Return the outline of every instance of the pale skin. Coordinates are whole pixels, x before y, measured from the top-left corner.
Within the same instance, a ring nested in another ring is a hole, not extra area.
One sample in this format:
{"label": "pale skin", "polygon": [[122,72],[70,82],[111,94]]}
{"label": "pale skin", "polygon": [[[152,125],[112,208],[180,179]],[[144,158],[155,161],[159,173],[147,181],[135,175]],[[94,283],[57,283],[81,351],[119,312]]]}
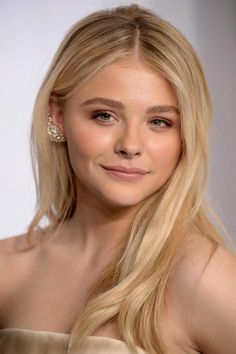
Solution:
{"label": "pale skin", "polygon": [[[117,61],[101,70],[83,86],[77,89],[62,108],[53,97],[49,103],[49,110],[55,123],[66,135],[71,163],[75,173],[78,206],[72,219],[63,225],[57,233],[45,239],[36,248],[21,252],[17,252],[25,243],[25,235],[1,240],[0,269],[8,269],[1,275],[0,328],[22,328],[68,333],[67,325],[73,317],[75,307],[82,307],[88,289],[95,281],[100,272],[115,256],[118,243],[130,225],[143,200],[157,191],[169,178],[177,165],[182,149],[177,99],[169,83],[158,73],[153,71],[136,58]],[[175,268],[169,281],[166,316],[163,320],[162,334],[171,354],[192,354],[196,353],[213,354],[236,354],[236,256],[222,247],[218,247],[204,271],[204,267],[211,253],[211,243],[204,237],[198,234],[190,234],[188,243],[180,250]],[[141,168],[148,173],[135,180],[125,180],[108,172],[103,166],[116,165]],[[94,335],[119,339],[116,324],[112,323],[97,330]],[[95,100],[97,97],[110,100]],[[196,285],[201,276],[197,291]]]}

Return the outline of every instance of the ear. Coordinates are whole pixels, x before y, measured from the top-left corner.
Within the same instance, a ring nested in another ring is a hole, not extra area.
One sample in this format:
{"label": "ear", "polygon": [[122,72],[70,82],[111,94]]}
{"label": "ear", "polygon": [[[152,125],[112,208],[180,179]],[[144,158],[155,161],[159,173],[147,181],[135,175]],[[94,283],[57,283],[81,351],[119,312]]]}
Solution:
{"label": "ear", "polygon": [[53,123],[64,133],[64,115],[63,108],[59,101],[58,101],[57,97],[53,96],[51,96],[49,100],[49,107],[48,111],[52,118]]}

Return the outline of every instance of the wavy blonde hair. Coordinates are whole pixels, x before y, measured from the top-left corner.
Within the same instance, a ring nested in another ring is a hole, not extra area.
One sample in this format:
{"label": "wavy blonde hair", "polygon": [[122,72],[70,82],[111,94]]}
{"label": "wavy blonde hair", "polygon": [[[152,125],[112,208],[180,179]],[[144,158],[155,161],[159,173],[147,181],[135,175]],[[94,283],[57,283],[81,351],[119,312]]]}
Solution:
{"label": "wavy blonde hair", "polygon": [[177,167],[166,184],[155,194],[145,200],[134,220],[122,246],[118,257],[106,269],[92,289],[85,306],[72,326],[72,331],[67,352],[71,354],[78,344],[83,345],[85,338],[108,321],[116,320],[121,338],[135,354],[137,345],[151,354],[165,354],[165,346],[159,334],[161,316],[165,309],[165,294],[166,286],[176,253],[190,230],[195,230],[217,244],[225,244],[209,216],[210,209],[204,197],[204,191],[208,176],[208,137],[211,118],[211,104],[207,86],[199,59],[190,44],[180,32],[167,22],[147,9],[134,5],[94,12],[73,26],[61,44],[50,67],[38,94],[33,113],[32,138],[32,152],[37,190],[37,210],[28,231],[28,242],[34,245],[33,238],[43,219],[47,221],[47,229],[53,230],[72,216],[75,209],[76,199],[74,184],[74,174],[68,156],[66,143],[58,144],[50,143],[47,134],[47,123],[48,103],[51,95],[62,104],[77,87],[90,78],[100,69],[118,59],[136,55],[154,70],[160,72],[171,84],[175,90],[178,99],[181,115],[181,135],[183,149]]}

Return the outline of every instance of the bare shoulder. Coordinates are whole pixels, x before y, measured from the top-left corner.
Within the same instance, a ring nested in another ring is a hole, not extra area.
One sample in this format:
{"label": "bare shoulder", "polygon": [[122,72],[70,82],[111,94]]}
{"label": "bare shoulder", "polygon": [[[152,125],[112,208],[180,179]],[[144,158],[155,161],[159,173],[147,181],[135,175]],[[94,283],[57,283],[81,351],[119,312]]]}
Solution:
{"label": "bare shoulder", "polygon": [[45,245],[50,237],[50,233],[49,233],[45,230],[40,230],[36,232],[34,232],[33,241],[32,245],[28,240],[28,238],[27,233],[9,237],[0,239],[0,263],[2,259],[3,260],[16,258],[17,256],[29,254],[30,252],[40,248],[40,247]]}
{"label": "bare shoulder", "polygon": [[168,294],[170,294],[170,298],[174,298],[181,302],[184,306],[186,306],[191,296],[194,292],[206,268],[214,254],[218,246],[215,241],[211,241],[206,237],[200,234],[196,233],[190,233],[186,239],[179,249],[174,259],[172,267],[170,274],[168,285]]}
{"label": "bare shoulder", "polygon": [[0,262],[3,256],[4,258],[25,249],[28,246],[26,234],[20,234],[22,235],[13,236],[1,239],[0,240]]}
{"label": "bare shoulder", "polygon": [[191,320],[191,299],[194,295],[195,290],[206,265],[216,246],[205,237],[199,234],[190,233],[186,238],[177,251],[172,263],[172,267],[170,272],[165,295],[166,309],[162,322],[162,336],[168,348],[168,352],[192,353],[191,354],[199,353],[197,344],[196,344],[191,336],[189,328]]}
{"label": "bare shoulder", "polygon": [[[21,270],[22,266],[26,265],[27,261],[33,258],[37,252],[41,248],[42,248],[45,242],[38,237],[33,245],[28,242],[27,234],[20,234],[22,235],[13,236],[1,239],[0,240],[0,272],[7,271],[8,275],[12,269],[16,274]],[[0,284],[1,287],[1,281]]]}
{"label": "bare shoulder", "polygon": [[189,239],[180,250],[171,274],[167,292],[171,310],[176,316],[185,330],[192,346],[198,348],[201,353],[208,354],[231,354],[235,353],[236,343],[236,299],[235,295],[236,291],[236,255],[225,247],[218,245],[204,236],[199,234],[191,234]]}
{"label": "bare shoulder", "polygon": [[192,316],[191,327],[192,336],[197,343],[203,353],[210,354],[234,354],[236,346],[236,259],[236,255],[224,247],[218,247],[211,258],[202,276],[195,294],[192,309]]}
{"label": "bare shoulder", "polygon": [[23,258],[24,256],[31,248],[28,243],[27,240],[26,234],[20,234],[22,235],[13,236],[1,239],[0,240],[0,271],[9,274],[10,269],[14,266],[18,259]]}
{"label": "bare shoulder", "polygon": [[22,277],[26,272],[29,267],[29,264],[32,252],[32,246],[29,246],[26,234],[22,234],[16,236],[8,237],[0,240],[0,295],[0,310],[10,295],[17,287]]}

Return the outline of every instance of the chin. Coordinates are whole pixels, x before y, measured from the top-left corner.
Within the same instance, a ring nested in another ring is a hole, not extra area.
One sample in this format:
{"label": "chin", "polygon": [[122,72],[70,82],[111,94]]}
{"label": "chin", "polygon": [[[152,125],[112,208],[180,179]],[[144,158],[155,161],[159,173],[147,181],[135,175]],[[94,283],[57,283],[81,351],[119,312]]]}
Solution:
{"label": "chin", "polygon": [[123,198],[116,198],[118,199],[113,198],[113,199],[108,198],[104,198],[103,201],[104,202],[105,202],[107,206],[109,206],[113,208],[128,208],[137,206],[143,202],[145,198],[127,198],[127,196]]}

